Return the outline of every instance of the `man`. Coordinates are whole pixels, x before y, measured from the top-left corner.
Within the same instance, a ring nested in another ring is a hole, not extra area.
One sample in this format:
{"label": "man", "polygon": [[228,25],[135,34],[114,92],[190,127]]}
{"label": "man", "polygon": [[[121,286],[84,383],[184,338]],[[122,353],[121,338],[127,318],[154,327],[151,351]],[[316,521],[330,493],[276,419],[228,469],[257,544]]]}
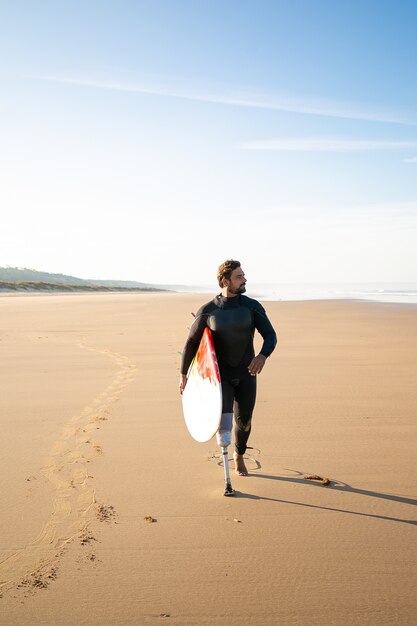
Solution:
{"label": "man", "polygon": [[[255,300],[243,295],[246,290],[246,278],[239,261],[227,260],[219,266],[217,277],[222,292],[198,310],[182,355],[180,389],[181,395],[186,385],[188,369],[194,357],[206,325],[212,332],[221,378],[223,402],[221,422],[217,437],[217,444],[223,447],[230,445],[234,411],[235,424],[234,428],[235,448],[233,456],[235,463],[235,474],[245,477],[248,473],[244,460],[244,455],[251,429],[251,422],[256,396],[256,377],[262,370],[269,355],[273,352],[277,341],[275,332],[262,306]],[[255,328],[261,334],[264,340],[260,353],[255,357],[253,342]]]}

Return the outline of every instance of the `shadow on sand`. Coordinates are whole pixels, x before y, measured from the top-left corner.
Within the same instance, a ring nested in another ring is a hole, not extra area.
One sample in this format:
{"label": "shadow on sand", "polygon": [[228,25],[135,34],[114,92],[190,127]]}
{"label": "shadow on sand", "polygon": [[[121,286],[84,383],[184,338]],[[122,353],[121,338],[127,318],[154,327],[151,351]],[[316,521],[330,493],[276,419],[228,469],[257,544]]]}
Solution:
{"label": "shadow on sand", "polygon": [[[332,479],[330,486],[324,486],[320,483],[314,483],[309,480],[303,479],[303,475],[307,473],[285,468],[288,471],[294,472],[298,477],[291,477],[262,474],[253,471],[245,480],[256,479],[295,483],[332,491],[334,490],[346,493],[363,495],[368,497],[377,498],[414,506],[417,506],[417,500],[412,498],[377,492],[363,489],[359,489],[345,483]],[[388,516],[349,510],[332,507],[328,507],[283,499],[260,496],[235,490],[236,496],[240,498],[277,502],[310,508],[319,509],[373,518],[404,523],[417,526],[417,520],[397,518]]]}

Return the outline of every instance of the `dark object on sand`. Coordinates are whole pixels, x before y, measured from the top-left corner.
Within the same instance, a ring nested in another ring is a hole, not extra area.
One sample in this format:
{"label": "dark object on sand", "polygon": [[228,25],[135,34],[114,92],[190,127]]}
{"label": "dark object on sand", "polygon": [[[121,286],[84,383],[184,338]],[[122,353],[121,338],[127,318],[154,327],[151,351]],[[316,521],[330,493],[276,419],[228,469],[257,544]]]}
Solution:
{"label": "dark object on sand", "polygon": [[316,480],[321,481],[324,486],[328,486],[330,485],[330,481],[329,478],[325,477],[322,477],[316,474],[313,474],[309,475],[304,475],[303,478],[307,480]]}

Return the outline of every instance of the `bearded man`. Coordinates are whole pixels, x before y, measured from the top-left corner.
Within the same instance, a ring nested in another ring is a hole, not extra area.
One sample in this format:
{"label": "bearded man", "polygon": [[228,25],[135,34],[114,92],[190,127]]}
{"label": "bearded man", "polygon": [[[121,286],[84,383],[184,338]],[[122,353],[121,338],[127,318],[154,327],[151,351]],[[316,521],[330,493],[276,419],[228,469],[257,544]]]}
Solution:
{"label": "bearded man", "polygon": [[[277,341],[276,334],[261,304],[257,301],[244,295],[246,288],[246,278],[239,261],[229,259],[220,265],[217,275],[218,283],[221,288],[221,293],[200,308],[197,313],[182,354],[180,383],[179,387],[182,394],[187,382],[187,371],[197,351],[206,325],[211,330],[220,372],[223,402],[220,426],[216,436],[218,445],[224,448],[230,445],[234,419],[234,432],[235,448],[233,456],[235,463],[235,474],[247,477],[248,472],[244,462],[244,458],[251,429],[252,417],[256,399],[257,375],[261,373],[267,359],[275,348]],[[263,344],[259,354],[255,356],[253,341],[256,328],[263,338]]]}

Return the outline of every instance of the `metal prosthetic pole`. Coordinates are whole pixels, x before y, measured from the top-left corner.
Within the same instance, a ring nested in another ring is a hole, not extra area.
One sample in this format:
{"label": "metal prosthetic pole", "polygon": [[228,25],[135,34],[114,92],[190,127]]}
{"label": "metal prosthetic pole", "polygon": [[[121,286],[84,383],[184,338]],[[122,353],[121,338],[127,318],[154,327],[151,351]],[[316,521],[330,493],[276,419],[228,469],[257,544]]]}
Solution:
{"label": "metal prosthetic pole", "polygon": [[225,478],[225,485],[224,496],[234,496],[235,494],[231,484],[228,460],[228,447],[231,443],[231,435],[233,419],[233,413],[222,413],[219,429],[216,435],[217,443],[222,448],[223,463]]}
{"label": "metal prosthetic pole", "polygon": [[234,496],[235,494],[231,484],[229,469],[228,458],[228,449],[225,445],[222,449],[223,461],[225,480],[225,485],[224,496]]}

